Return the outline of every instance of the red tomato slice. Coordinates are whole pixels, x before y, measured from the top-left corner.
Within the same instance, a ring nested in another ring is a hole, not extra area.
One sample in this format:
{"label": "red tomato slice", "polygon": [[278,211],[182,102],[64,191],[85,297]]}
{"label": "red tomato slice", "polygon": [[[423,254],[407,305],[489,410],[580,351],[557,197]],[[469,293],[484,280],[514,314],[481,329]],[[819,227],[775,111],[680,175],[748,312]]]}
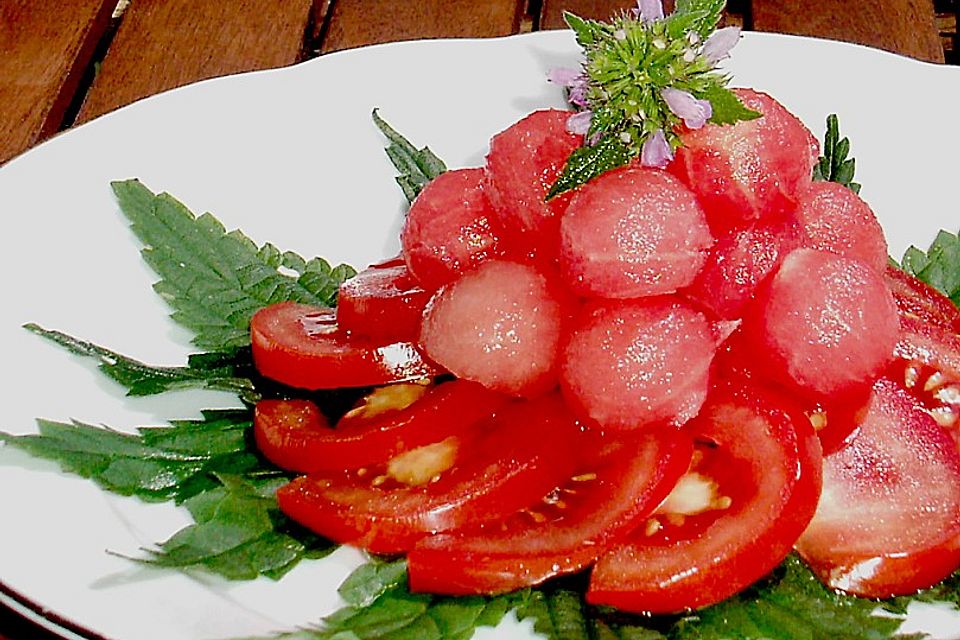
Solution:
{"label": "red tomato slice", "polygon": [[951,438],[897,382],[883,378],[875,384],[866,416],[846,447],[824,459],[823,494],[812,522],[797,543],[797,551],[826,585],[861,596],[879,598],[912,593],[941,581],[960,566],[960,453]]}
{"label": "red tomato slice", "polygon": [[960,312],[950,299],[934,288],[919,280],[915,277],[897,268],[888,265],[884,272],[884,278],[893,295],[901,317],[912,316],[917,320],[940,326],[946,330],[956,333],[960,330]]}
{"label": "red tomato slice", "polygon": [[[473,446],[461,446],[454,440],[455,457],[451,467],[426,483],[412,486],[395,481],[389,474],[371,470],[363,475],[354,472],[319,474],[299,478],[277,491],[279,506],[287,515],[321,535],[340,543],[357,545],[373,553],[399,553],[411,549],[417,541],[432,533],[449,531],[486,520],[499,520],[537,502],[553,488],[571,475],[575,467],[578,428],[558,396],[548,396],[536,400],[511,402],[491,421],[474,426],[485,434]],[[416,454],[419,449],[403,455]]]}
{"label": "red tomato slice", "polygon": [[[506,398],[473,382],[456,380],[435,386],[410,405],[398,410],[388,410],[366,418],[362,411],[349,413],[339,421],[336,428],[331,428],[315,404],[308,400],[263,400],[255,407],[254,432],[258,448],[268,459],[284,469],[301,472],[357,468],[384,463],[403,452],[446,439],[482,420],[492,416]],[[390,391],[389,386],[378,391]]]}
{"label": "red tomato slice", "polygon": [[772,570],[788,553],[814,513],[820,488],[821,447],[807,419],[782,399],[758,388],[725,386],[713,389],[701,413],[686,426],[699,445],[691,468],[658,511],[623,544],[600,558],[592,573],[587,601],[633,612],[670,613],[703,607],[721,601],[746,587]]}
{"label": "red tomato slice", "polygon": [[338,292],[337,321],[341,330],[355,336],[377,339],[414,341],[417,337],[423,310],[431,294],[423,289],[401,259],[393,259],[367,268],[341,284]]}
{"label": "red tomato slice", "polygon": [[261,375],[290,386],[308,389],[323,389],[364,386],[375,386],[430,377],[439,373],[438,368],[424,358],[414,344],[408,341],[376,340],[351,336],[339,329],[334,310],[292,302],[283,302],[260,309],[251,319],[251,338],[254,364]]}
{"label": "red tomato slice", "polygon": [[[503,521],[482,525],[475,529],[430,537],[421,541],[407,556],[411,590],[458,595],[502,593],[537,584],[556,576],[581,570],[592,564],[611,542],[621,537],[660,503],[689,465],[692,449],[689,437],[677,431],[663,430],[620,440],[592,462],[580,466],[576,474],[542,499],[542,503],[513,515]],[[581,447],[591,452],[602,443],[588,439]]]}

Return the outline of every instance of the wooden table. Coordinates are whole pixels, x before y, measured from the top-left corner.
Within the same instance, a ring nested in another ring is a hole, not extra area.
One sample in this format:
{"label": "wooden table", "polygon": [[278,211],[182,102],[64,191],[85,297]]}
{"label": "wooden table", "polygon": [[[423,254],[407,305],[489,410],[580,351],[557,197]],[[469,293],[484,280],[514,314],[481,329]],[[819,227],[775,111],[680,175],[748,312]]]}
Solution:
{"label": "wooden table", "polygon": [[[535,30],[563,28],[562,13],[566,9],[583,16],[602,19],[630,5],[629,0],[424,0],[409,2],[390,0],[131,0],[59,0],[55,3],[32,0],[0,0],[0,165],[52,135],[155,93],[210,77],[289,65],[329,52],[381,42],[435,37],[494,37]],[[870,45],[931,62],[955,61],[957,0],[877,0],[867,3],[827,0],[793,2],[785,0],[730,1],[726,20],[750,29],[826,37]],[[0,607],[0,640],[48,640],[54,637]]]}

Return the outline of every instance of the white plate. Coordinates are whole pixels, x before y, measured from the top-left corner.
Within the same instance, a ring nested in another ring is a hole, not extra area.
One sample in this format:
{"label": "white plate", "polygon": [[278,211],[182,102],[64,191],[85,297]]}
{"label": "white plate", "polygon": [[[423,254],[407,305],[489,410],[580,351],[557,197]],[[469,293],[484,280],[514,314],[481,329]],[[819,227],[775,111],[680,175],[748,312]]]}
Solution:
{"label": "white plate", "polygon": [[[562,105],[560,90],[544,82],[548,68],[577,64],[577,50],[568,32],[555,32],[493,40],[403,43],[334,54],[291,68],[208,81],[151,98],[76,129],[33,150],[0,169],[0,206],[6,231],[0,258],[3,276],[0,351],[4,356],[0,431],[32,433],[35,417],[105,423],[120,429],[198,415],[199,408],[236,404],[229,396],[186,394],[129,400],[87,364],[19,329],[30,321],[85,338],[152,363],[181,364],[190,350],[187,334],[167,319],[167,309],[149,289],[155,277],[144,265],[108,188],[111,180],[138,176],[152,189],[170,191],[196,211],[212,210],[229,228],[240,228],[257,241],[360,266],[395,251],[402,198],[370,117],[373,107],[417,144],[428,144],[453,167],[480,164],[490,136],[535,108]],[[339,605],[334,589],[357,562],[357,554],[344,549],[323,562],[303,563],[281,581],[230,583],[211,577],[139,568],[107,551],[133,555],[189,523],[185,514],[168,504],[150,505],[106,494],[87,481],[59,473],[55,466],[7,449],[0,452],[0,578],[7,602],[12,595],[88,632],[122,640],[226,638],[262,634],[318,620]],[[939,228],[958,229],[955,150],[960,149],[960,69],[924,64],[863,48],[822,41],[749,33],[737,48],[728,67],[738,84],[768,90],[802,118],[820,138],[828,113],[839,113],[843,133],[852,139],[858,178],[886,228],[894,256],[913,243],[925,246]],[[913,613],[910,624],[947,638],[956,635],[960,617],[926,608]],[[529,628],[509,624],[486,637],[529,638]]]}

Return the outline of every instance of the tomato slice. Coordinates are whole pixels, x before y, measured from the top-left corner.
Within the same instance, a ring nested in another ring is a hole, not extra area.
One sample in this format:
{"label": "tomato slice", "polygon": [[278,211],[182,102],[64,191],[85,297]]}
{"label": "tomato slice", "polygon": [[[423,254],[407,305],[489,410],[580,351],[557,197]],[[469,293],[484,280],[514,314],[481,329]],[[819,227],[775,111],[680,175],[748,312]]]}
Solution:
{"label": "tomato slice", "polygon": [[366,339],[349,335],[338,328],[335,310],[292,302],[283,302],[260,309],[251,319],[251,338],[254,364],[261,375],[290,386],[308,389],[328,389],[344,387],[375,386],[430,377],[440,373],[437,367],[425,359],[413,343],[408,341]]}
{"label": "tomato slice", "polygon": [[879,598],[911,593],[939,582],[960,566],[960,453],[951,438],[898,382],[882,377],[874,386],[867,412],[857,431],[844,448],[824,459],[823,494],[812,522],[797,543],[797,551],[826,585],[858,595]]}
{"label": "tomato slice", "polygon": [[367,268],[340,285],[338,293],[337,320],[340,329],[354,336],[378,339],[389,339],[413,341],[417,339],[423,310],[431,294],[422,287],[401,259],[392,259]]}
{"label": "tomato slice", "polygon": [[685,426],[698,444],[691,469],[653,516],[631,534],[625,542],[600,558],[592,573],[586,600],[595,604],[610,605],[626,611],[649,613],[673,613],[702,607],[721,601],[751,584],[774,568],[788,553],[814,513],[820,488],[821,447],[807,419],[783,399],[757,387],[724,385],[714,388],[700,414]]}
{"label": "tomato slice", "polygon": [[[455,380],[426,389],[417,385],[396,385],[378,388],[370,394],[368,403],[348,413],[332,429],[314,403],[308,400],[262,400],[255,406],[254,433],[258,448],[268,459],[284,469],[301,472],[357,468],[384,463],[403,452],[446,439],[466,427],[492,416],[506,398],[474,382]],[[369,409],[372,403],[384,404],[383,395],[402,396],[423,395],[400,409]]]}
{"label": "tomato slice", "polygon": [[[417,544],[407,557],[411,590],[456,595],[502,593],[541,583],[549,578],[585,569],[615,540],[627,533],[639,518],[643,518],[657,507],[689,465],[692,449],[690,438],[675,429],[620,439],[607,448],[600,457],[581,465],[572,477],[544,497],[541,503],[519,512],[500,522],[485,524],[471,530],[429,537]],[[591,451],[602,443],[596,437],[583,442],[581,449]]]}
{"label": "tomato slice", "polygon": [[939,291],[898,268],[888,265],[884,272],[884,278],[893,295],[901,317],[910,316],[918,320],[933,324],[955,333],[960,331],[960,312],[950,299]]}
{"label": "tomato slice", "polygon": [[[453,530],[486,520],[499,520],[537,502],[553,488],[571,475],[575,467],[578,428],[558,396],[552,395],[535,400],[510,402],[492,420],[476,424],[473,429],[484,434],[475,442],[461,444],[457,438],[443,442],[453,449],[453,464],[421,485],[399,482],[391,469],[319,474],[301,477],[281,488],[277,494],[280,507],[287,515],[321,535],[340,543],[357,545],[373,553],[399,553],[411,549],[418,540],[433,533]],[[422,448],[401,455],[413,460],[413,467]]]}

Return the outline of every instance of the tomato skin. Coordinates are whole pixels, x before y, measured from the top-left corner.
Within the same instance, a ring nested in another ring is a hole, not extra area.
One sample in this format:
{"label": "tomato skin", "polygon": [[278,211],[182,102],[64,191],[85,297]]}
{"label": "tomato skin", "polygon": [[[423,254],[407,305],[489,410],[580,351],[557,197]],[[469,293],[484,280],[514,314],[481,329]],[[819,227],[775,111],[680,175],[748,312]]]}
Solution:
{"label": "tomato skin", "polygon": [[[499,522],[462,531],[429,537],[417,544],[408,556],[410,590],[455,595],[504,593],[543,582],[549,578],[582,570],[591,564],[611,544],[625,534],[662,501],[688,466],[692,452],[692,443],[686,435],[674,430],[620,439],[597,459],[583,462],[574,477],[544,499],[544,503]],[[587,439],[580,448],[591,452],[603,443]]]}
{"label": "tomato skin", "polygon": [[418,333],[422,312],[431,295],[417,281],[402,260],[391,260],[368,267],[340,285],[336,315],[339,328],[353,336],[376,339],[414,341]]}
{"label": "tomato skin", "polygon": [[261,375],[290,386],[307,389],[329,389],[345,387],[375,386],[430,377],[441,373],[437,367],[425,359],[415,345],[409,341],[371,340],[350,336],[338,329],[334,310],[293,302],[283,302],[260,309],[251,320],[251,338],[254,364]]}
{"label": "tomato skin", "polygon": [[281,510],[293,519],[319,534],[342,544],[353,544],[373,553],[398,553],[408,551],[422,538],[433,533],[453,530],[487,520],[498,520],[539,501],[547,492],[572,473],[576,462],[577,426],[558,397],[552,395],[529,401],[515,401],[505,406],[492,421],[477,423],[472,429],[484,435],[472,445],[459,447],[457,462],[436,480],[420,486],[408,486],[390,482],[369,482],[377,474],[326,473],[300,477],[280,489],[277,498]]}
{"label": "tomato skin", "polygon": [[448,438],[456,431],[492,416],[505,401],[505,397],[469,381],[456,380],[434,386],[422,397],[406,408],[364,419],[346,416],[332,429],[314,403],[308,400],[263,400],[255,406],[254,433],[258,448],[268,459],[284,469],[307,473],[326,470],[349,469],[384,463],[400,453]]}
{"label": "tomato skin", "polygon": [[623,544],[600,558],[592,573],[587,600],[594,604],[609,605],[625,611],[648,613],[674,613],[705,607],[731,596],[761,578],[782,561],[814,513],[821,486],[821,448],[808,420],[785,399],[757,387],[724,385],[714,388],[701,413],[685,427],[698,441],[710,444],[701,448],[703,472],[716,480],[722,493],[733,498],[726,509],[689,516],[679,525],[666,524],[651,535],[638,529]]}
{"label": "tomato skin", "polygon": [[953,333],[960,333],[960,312],[953,302],[938,290],[896,267],[888,265],[884,271],[884,278],[893,295],[901,318],[909,317],[913,320],[935,325]]}
{"label": "tomato skin", "polygon": [[908,594],[940,582],[960,566],[960,453],[951,437],[898,382],[882,377],[874,386],[867,413],[845,447],[824,459],[824,492],[817,513],[795,546],[803,558],[826,586],[864,597],[879,598]]}

